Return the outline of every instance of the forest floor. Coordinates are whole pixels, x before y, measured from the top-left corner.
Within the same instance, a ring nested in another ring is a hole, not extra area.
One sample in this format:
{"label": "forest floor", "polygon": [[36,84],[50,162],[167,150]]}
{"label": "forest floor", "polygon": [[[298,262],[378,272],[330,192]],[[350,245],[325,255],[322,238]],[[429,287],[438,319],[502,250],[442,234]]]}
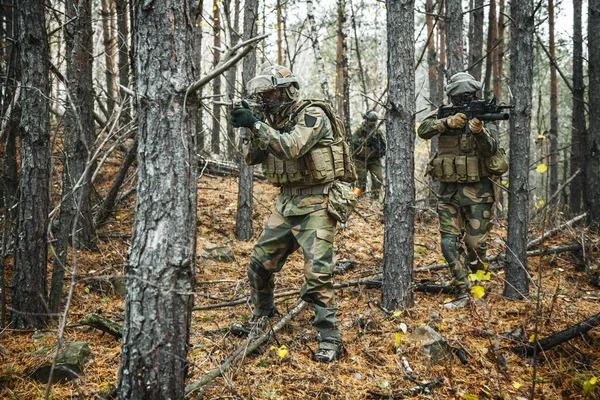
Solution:
{"label": "forest floor", "polygon": [[[528,399],[534,381],[536,399],[574,399],[593,398],[600,391],[584,394],[584,383],[589,391],[595,388],[593,377],[600,376],[600,332],[598,328],[538,355],[537,362],[514,354],[510,348],[567,328],[599,312],[600,294],[574,254],[567,252],[528,259],[532,279],[529,296],[523,300],[509,300],[503,297],[503,272],[498,264],[490,263],[491,280],[482,282],[486,295],[460,310],[446,310],[443,306],[453,295],[416,292],[414,308],[391,315],[379,306],[380,290],[364,283],[382,274],[384,230],[382,205],[362,199],[349,222],[338,229],[334,243],[338,265],[353,266],[335,276],[335,284],[353,283],[337,291],[339,306],[338,318],[344,342],[344,356],[333,364],[317,364],[310,359],[317,347],[315,332],[311,327],[312,310],[307,307],[265,344],[206,385],[203,398],[264,399],[347,399],[411,397],[425,399]],[[234,336],[227,329],[231,322],[249,319],[251,312],[247,302],[233,306],[217,307],[221,303],[245,298],[249,293],[245,270],[253,243],[236,240],[234,234],[237,193],[237,179],[204,174],[199,180],[196,307],[211,306],[216,308],[193,311],[190,342],[188,383],[195,382],[216,368],[245,343],[245,339]],[[123,322],[124,301],[107,277],[122,275],[127,256],[134,213],[134,198],[130,200],[99,233],[97,248],[77,253],[77,279],[64,336],[66,340],[80,340],[88,343],[93,355],[77,381],[53,384],[50,399],[102,398],[117,384],[120,342],[112,336],[78,322],[84,315],[96,313],[119,323]],[[32,380],[30,372],[53,355],[58,330],[55,324],[46,333],[7,329],[0,331],[0,399],[43,399],[47,385]],[[415,224],[415,269],[442,262],[436,216],[433,210],[419,211]],[[284,316],[299,303],[298,295],[293,293],[303,285],[303,262],[301,253],[294,253],[275,279],[276,293],[289,293],[276,299],[278,309]],[[258,237],[274,203],[276,189],[267,183],[255,182],[254,240]],[[422,326],[431,327],[465,358],[463,363],[456,355],[438,359],[425,353]],[[543,247],[576,243],[583,237],[590,243],[599,239],[577,228],[567,229],[545,241]],[[203,250],[211,244],[230,247],[234,261],[223,262],[202,257]],[[415,272],[415,282],[450,282],[448,269]],[[489,241],[489,255],[502,253],[506,227],[495,225]],[[598,251],[590,254],[592,272],[598,273]],[[531,228],[530,240],[542,232]]]}

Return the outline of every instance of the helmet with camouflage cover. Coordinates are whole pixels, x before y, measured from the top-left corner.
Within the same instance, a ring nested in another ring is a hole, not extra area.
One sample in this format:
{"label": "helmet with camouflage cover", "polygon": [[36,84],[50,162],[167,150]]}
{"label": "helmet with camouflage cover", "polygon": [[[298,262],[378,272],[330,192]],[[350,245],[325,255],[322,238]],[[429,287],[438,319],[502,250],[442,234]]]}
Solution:
{"label": "helmet with camouflage cover", "polygon": [[364,113],[363,118],[368,121],[377,121],[378,119],[378,115],[376,111],[374,110],[368,110],[368,111]]}
{"label": "helmet with camouflage cover", "polygon": [[265,68],[247,83],[247,90],[249,95],[263,98],[265,93],[280,89],[280,92],[285,95],[275,103],[271,104],[266,104],[268,112],[274,112],[282,106],[291,104],[298,100],[299,96],[299,81],[289,68],[279,65],[273,65]]}
{"label": "helmet with camouflage cover", "polygon": [[460,104],[470,100],[471,99],[476,96],[476,92],[480,90],[482,86],[481,82],[477,81],[471,74],[464,72],[459,72],[450,77],[444,91],[451,100],[453,104]]}

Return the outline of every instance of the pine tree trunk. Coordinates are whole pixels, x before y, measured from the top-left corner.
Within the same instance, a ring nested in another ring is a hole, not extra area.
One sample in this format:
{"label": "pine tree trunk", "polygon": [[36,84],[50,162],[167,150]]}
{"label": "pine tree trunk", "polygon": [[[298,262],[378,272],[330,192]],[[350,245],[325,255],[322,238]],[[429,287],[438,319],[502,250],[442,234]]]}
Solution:
{"label": "pine tree trunk", "polygon": [[549,138],[550,142],[549,175],[550,182],[549,189],[549,195],[554,194],[558,188],[558,176],[559,172],[558,163],[559,158],[558,143],[558,97],[557,74],[556,68],[553,62],[556,60],[555,41],[554,6],[554,0],[548,0],[549,28],[549,51],[551,60],[550,71],[550,131]]}
{"label": "pine tree trunk", "polygon": [[482,68],[483,46],[484,9],[483,5],[484,1],[482,0],[475,0],[473,5],[474,9],[471,14],[472,16],[472,40],[469,41],[469,72],[477,81],[481,81]]}
{"label": "pine tree trunk", "polygon": [[18,0],[16,4],[17,25],[22,84],[21,105],[22,115],[19,129],[21,162],[19,192],[18,229],[13,281],[11,324],[13,328],[23,328],[28,327],[43,328],[47,321],[47,249],[47,231],[50,200],[49,196],[50,180],[50,150],[49,97],[50,93],[49,78],[49,49],[45,23],[44,3],[37,0]]}
{"label": "pine tree trunk", "polygon": [[414,242],[414,126],[415,122],[414,81],[415,76],[414,65],[414,0],[388,0],[386,4],[387,10],[388,70],[388,113],[386,127],[388,133],[386,159],[386,191],[384,203],[385,228],[384,239],[384,255],[382,301],[384,307],[394,310],[409,308],[415,304],[412,291]]}
{"label": "pine tree trunk", "polygon": [[[106,67],[105,71],[107,94],[107,104],[109,116],[114,110],[116,96],[113,52],[114,47],[113,44],[113,35],[111,29],[111,20],[112,18],[110,6],[108,0],[101,0],[102,12],[101,10],[104,47],[105,67]],[[77,4],[76,0],[72,3]]]}
{"label": "pine tree trunk", "polygon": [[[582,156],[584,152],[585,133],[586,129],[584,101],[585,90],[583,74],[583,50],[582,19],[582,3],[578,0],[574,0],[573,5],[573,104],[570,159],[570,174],[573,175],[578,169],[582,168]],[[574,215],[580,215],[582,210],[583,184],[582,174],[579,174],[570,185],[570,191],[569,200],[570,212]]]}
{"label": "pine tree trunk", "polygon": [[584,170],[585,172],[585,206],[589,216],[589,221],[597,230],[600,226],[600,114],[594,110],[600,109],[600,31],[598,28],[600,25],[600,0],[589,0],[588,5],[589,9],[588,16],[589,90],[589,107],[590,111],[589,129],[587,133],[585,144],[586,153]]}
{"label": "pine tree trunk", "polygon": [[464,67],[462,38],[463,18],[461,0],[446,0],[446,30],[447,62],[447,76],[449,77],[458,72],[462,72]]}
{"label": "pine tree trunk", "polygon": [[[355,49],[358,66],[361,85],[362,90],[365,95],[367,94],[367,88],[365,78],[365,74],[362,63],[362,57],[360,48],[356,23],[356,19],[353,5],[352,0],[349,0],[351,12],[351,17],[352,27],[354,35],[354,39]],[[365,110],[369,110],[369,104],[367,96],[362,96],[363,98]]]}
{"label": "pine tree trunk", "polygon": [[[221,23],[219,9],[219,4],[218,0],[213,0],[213,29],[214,33],[213,42],[213,67],[216,67],[219,63],[221,59],[221,54],[219,50],[221,46]],[[212,153],[216,155],[220,154],[221,124],[221,106],[214,104],[212,112],[212,124],[211,147]],[[213,86],[213,98],[218,99],[221,94],[221,75],[212,80]]]}
{"label": "pine tree trunk", "polygon": [[346,0],[337,0],[337,15],[338,19],[337,24],[337,35],[336,80],[336,86],[337,112],[344,122],[345,126],[346,132],[351,132],[350,119],[350,92],[348,70],[347,43],[346,42],[347,37],[346,30]]}
{"label": "pine tree trunk", "polygon": [[151,3],[136,2],[134,32],[135,37],[134,52],[136,59],[136,90],[140,97],[138,105],[138,170],[137,197],[129,260],[125,273],[128,277],[118,395],[118,399],[183,399],[184,395],[189,334],[195,277],[197,189],[196,181],[195,134],[197,105],[195,96],[186,96],[187,89],[195,79],[193,64],[194,38],[192,24],[188,23],[188,14],[194,13],[195,5],[186,0],[165,0]]}
{"label": "pine tree trunk", "polygon": [[488,31],[486,51],[486,67],[484,81],[484,89],[483,94],[484,98],[491,97],[493,90],[491,83],[493,74],[493,58],[492,54],[497,38],[496,2],[497,0],[490,0],[489,6],[488,23]]}
{"label": "pine tree trunk", "polygon": [[[235,232],[237,239],[247,241],[253,238],[253,225],[252,221],[253,203],[253,176],[254,168],[246,164],[244,159],[241,138],[239,144],[240,153],[239,160],[239,167],[240,173],[238,185],[238,194]],[[255,36],[257,32],[257,27],[254,21],[256,21],[258,16],[258,0],[246,0],[244,7],[243,40],[247,40]],[[243,95],[246,95],[245,84],[256,75],[256,50],[252,49],[244,58],[243,63],[242,79],[244,84],[243,91]]]}
{"label": "pine tree trunk", "polygon": [[327,75],[326,77],[324,62],[321,54],[316,23],[314,16],[313,9],[313,0],[307,0],[307,17],[309,24],[309,26],[314,54],[316,59],[316,63],[319,76],[319,80],[322,90],[324,99],[331,104],[332,99],[328,88]]}
{"label": "pine tree trunk", "polygon": [[525,298],[529,292],[526,249],[529,218],[529,161],[531,106],[532,100],[533,36],[534,29],[533,16],[533,0],[524,0],[511,3],[511,14],[513,21],[511,28],[511,87],[513,91],[515,109],[511,112],[510,127],[510,132],[514,134],[510,143],[510,184],[508,222],[507,256],[504,267],[505,273],[504,296],[511,298]]}
{"label": "pine tree trunk", "polygon": [[[129,48],[128,41],[129,35],[128,18],[129,14],[128,10],[129,6],[127,0],[115,0],[117,27],[118,66],[118,76],[120,85],[129,88],[130,84],[129,77],[130,68],[129,61]],[[131,111],[128,109],[123,109],[121,114],[123,122],[129,122],[131,119]],[[120,93],[121,105],[124,106],[123,101],[128,95],[120,89]]]}
{"label": "pine tree trunk", "polygon": [[[230,47],[235,46],[239,41],[238,31],[239,31],[240,0],[234,0],[233,12],[230,12],[231,4],[231,0],[228,0],[223,3],[226,16],[228,19],[228,27],[232,27],[230,33],[231,43]],[[226,72],[226,90],[228,99],[237,98],[236,86],[237,70],[237,66],[234,66]],[[235,129],[231,124],[227,124],[227,154],[228,160],[233,161],[236,159],[236,155],[237,149],[235,135]],[[233,17],[233,25],[231,19],[232,15]]]}

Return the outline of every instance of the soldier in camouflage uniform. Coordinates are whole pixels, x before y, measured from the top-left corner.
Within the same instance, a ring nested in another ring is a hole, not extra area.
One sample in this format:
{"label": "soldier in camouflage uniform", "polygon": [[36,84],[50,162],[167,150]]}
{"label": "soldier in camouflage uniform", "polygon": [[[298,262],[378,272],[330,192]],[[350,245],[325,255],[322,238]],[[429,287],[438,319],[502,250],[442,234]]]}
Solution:
{"label": "soldier in camouflage uniform", "polygon": [[288,68],[276,65],[267,68],[247,83],[249,95],[258,97],[266,121],[260,121],[249,108],[239,108],[231,111],[230,122],[233,126],[251,128],[251,138],[244,146],[245,163],[252,165],[262,163],[268,180],[281,188],[275,207],[253,249],[247,271],[254,308],[250,324],[264,325],[267,319],[275,315],[276,311],[274,303],[274,274],[280,271],[289,255],[301,247],[304,257],[304,268],[305,282],[300,294],[301,298],[314,306],[315,317],[312,325],[319,333],[319,348],[312,359],[318,362],[331,362],[340,358],[342,341],[336,321],[337,302],[333,286],[332,273],[334,262],[333,244],[337,221],[327,212],[328,192],[332,182],[341,174],[333,163],[332,153],[341,154],[340,144],[335,144],[332,125],[322,108],[300,100],[298,94],[299,84],[297,79]]}
{"label": "soldier in camouflage uniform", "polygon": [[[497,126],[492,123],[485,123],[476,118],[466,122],[466,114],[460,113],[441,119],[436,119],[437,109],[424,119],[418,129],[418,135],[427,140],[439,134],[439,149],[429,164],[428,172],[441,182],[438,206],[442,253],[451,270],[455,284],[460,289],[456,299],[444,306],[448,308],[459,308],[469,304],[469,293],[470,283],[468,279],[469,270],[473,272],[485,268],[488,232],[491,227],[490,220],[495,199],[491,173],[487,170],[485,160],[496,152],[498,144]],[[468,73],[458,73],[451,77],[445,89],[453,105],[463,105],[476,98],[476,94],[481,88],[481,83],[477,81]]]}
{"label": "soldier in camouflage uniform", "polygon": [[364,121],[352,136],[351,145],[358,177],[358,186],[362,191],[366,191],[367,173],[371,173],[371,200],[379,200],[382,184],[384,179],[381,158],[385,155],[386,145],[385,137],[383,133],[377,126],[378,117],[377,112],[373,110],[369,110],[363,116]]}

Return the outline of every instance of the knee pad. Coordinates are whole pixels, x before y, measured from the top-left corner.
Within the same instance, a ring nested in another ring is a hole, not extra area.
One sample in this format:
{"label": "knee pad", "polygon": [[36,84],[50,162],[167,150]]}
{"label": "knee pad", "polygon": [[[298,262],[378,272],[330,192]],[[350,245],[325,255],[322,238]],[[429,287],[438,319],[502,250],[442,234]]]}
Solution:
{"label": "knee pad", "polygon": [[252,262],[246,268],[249,284],[251,288],[257,291],[264,291],[268,289],[272,289],[274,286],[273,278],[273,274],[265,269],[263,266],[258,263]]}

